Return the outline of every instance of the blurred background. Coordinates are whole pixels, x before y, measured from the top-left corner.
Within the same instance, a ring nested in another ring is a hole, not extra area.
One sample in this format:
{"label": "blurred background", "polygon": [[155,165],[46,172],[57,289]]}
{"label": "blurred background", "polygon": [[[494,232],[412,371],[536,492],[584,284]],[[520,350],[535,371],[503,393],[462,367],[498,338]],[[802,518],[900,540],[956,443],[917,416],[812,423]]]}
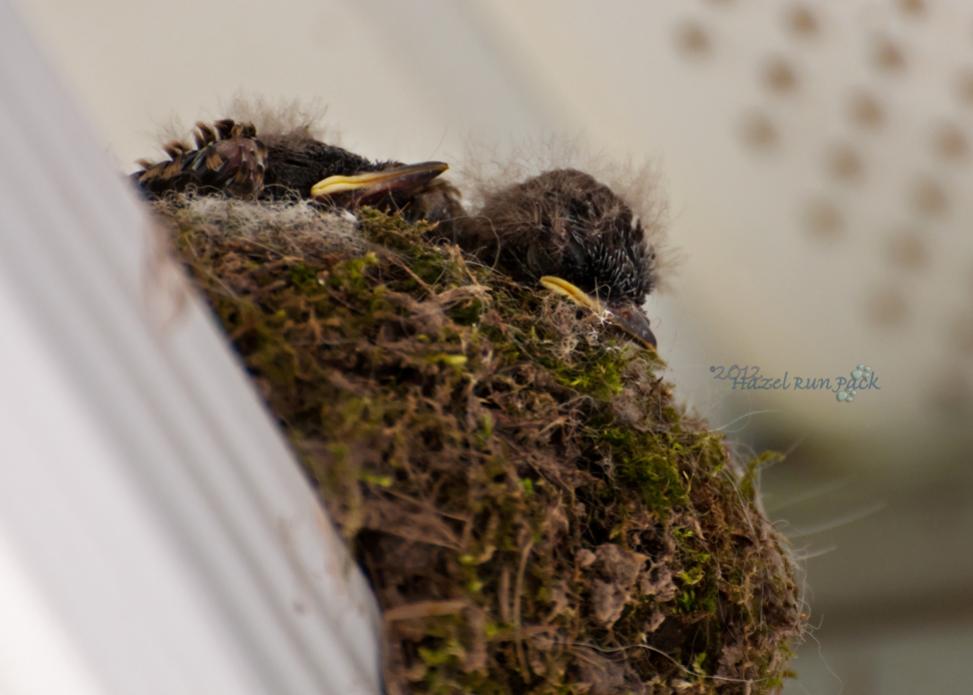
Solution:
{"label": "blurred background", "polygon": [[[965,658],[973,649],[973,313],[973,131],[973,6],[958,0],[630,0],[599,4],[577,0],[355,0],[156,2],[21,0],[21,12],[123,172],[139,157],[161,157],[160,130],[220,116],[239,94],[282,104],[296,99],[325,113],[324,125],[345,146],[372,157],[456,162],[562,137],[612,161],[651,162],[668,205],[668,237],[681,261],[667,275],[665,293],[650,297],[648,309],[681,400],[727,433],[743,455],[771,447],[788,455],[763,473],[766,508],[793,541],[803,565],[814,631],[797,655],[787,693],[882,695],[973,692]],[[785,389],[742,389],[724,377],[733,365],[774,378],[788,376]],[[862,365],[872,371],[871,387],[837,393],[836,380]],[[796,379],[831,379],[831,388],[797,389]]]}

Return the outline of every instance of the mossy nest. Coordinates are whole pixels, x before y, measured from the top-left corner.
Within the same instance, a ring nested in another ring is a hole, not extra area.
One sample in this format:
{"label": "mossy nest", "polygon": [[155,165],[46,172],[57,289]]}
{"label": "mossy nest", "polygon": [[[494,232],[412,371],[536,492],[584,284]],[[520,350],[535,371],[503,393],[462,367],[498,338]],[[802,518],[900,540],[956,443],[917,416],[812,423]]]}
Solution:
{"label": "mossy nest", "polygon": [[784,543],[757,506],[752,477],[762,458],[740,466],[730,457],[723,437],[677,407],[654,352],[640,349],[598,318],[537,287],[523,286],[431,239],[432,227],[366,209],[353,221],[301,203],[271,205],[221,199],[176,197],[154,204],[171,229],[176,247],[368,577],[384,614],[385,677],[388,693],[762,693],[778,691],[803,620],[795,573]]}

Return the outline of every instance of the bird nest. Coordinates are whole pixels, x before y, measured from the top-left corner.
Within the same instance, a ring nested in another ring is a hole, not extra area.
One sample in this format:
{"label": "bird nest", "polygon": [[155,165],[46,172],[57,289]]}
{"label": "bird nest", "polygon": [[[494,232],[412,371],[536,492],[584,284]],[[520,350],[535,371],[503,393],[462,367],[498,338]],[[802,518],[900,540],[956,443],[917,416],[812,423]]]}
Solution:
{"label": "bird nest", "polygon": [[678,407],[655,352],[638,347],[597,317],[538,287],[526,286],[463,256],[457,248],[432,242],[433,225],[411,223],[366,208],[355,221],[323,212],[308,203],[278,204],[177,196],[153,204],[169,225],[177,249],[363,569],[383,610],[385,679],[388,693],[761,693],[778,691],[804,620],[794,570],[784,542],[758,508],[753,477],[764,456],[743,464],[730,457],[723,436]]}

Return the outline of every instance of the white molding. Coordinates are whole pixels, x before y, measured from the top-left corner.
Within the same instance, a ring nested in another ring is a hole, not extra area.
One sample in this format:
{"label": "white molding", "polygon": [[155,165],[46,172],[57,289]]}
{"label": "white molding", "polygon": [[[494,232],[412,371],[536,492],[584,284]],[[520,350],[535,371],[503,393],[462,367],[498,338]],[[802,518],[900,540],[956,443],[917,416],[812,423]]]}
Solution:
{"label": "white molding", "polygon": [[[43,692],[44,670],[74,664],[80,681],[70,692],[120,693],[374,693],[380,690],[374,604],[368,588],[318,507],[293,458],[209,316],[154,245],[153,229],[141,206],[43,60],[6,0],[0,0],[0,418],[0,587],[33,587],[21,606],[37,605],[36,622],[0,621],[0,663],[35,653],[38,682],[32,690],[27,667],[16,677],[0,672],[0,690],[9,693]],[[30,626],[33,641],[16,638]]]}

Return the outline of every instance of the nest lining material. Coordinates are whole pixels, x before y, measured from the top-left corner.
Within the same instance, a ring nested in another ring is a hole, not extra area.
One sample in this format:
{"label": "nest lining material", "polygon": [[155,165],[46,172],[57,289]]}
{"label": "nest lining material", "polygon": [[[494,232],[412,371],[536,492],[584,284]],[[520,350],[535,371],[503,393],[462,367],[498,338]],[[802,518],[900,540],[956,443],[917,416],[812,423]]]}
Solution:
{"label": "nest lining material", "polygon": [[755,501],[754,472],[766,456],[738,466],[721,436],[677,406],[654,353],[637,347],[589,313],[538,287],[524,286],[463,256],[457,247],[434,244],[431,227],[363,208],[356,222],[303,203],[274,204],[179,196],[154,203],[196,285],[202,291],[370,581],[384,614],[385,677],[388,693],[765,693],[778,691],[805,619],[788,550]]}

